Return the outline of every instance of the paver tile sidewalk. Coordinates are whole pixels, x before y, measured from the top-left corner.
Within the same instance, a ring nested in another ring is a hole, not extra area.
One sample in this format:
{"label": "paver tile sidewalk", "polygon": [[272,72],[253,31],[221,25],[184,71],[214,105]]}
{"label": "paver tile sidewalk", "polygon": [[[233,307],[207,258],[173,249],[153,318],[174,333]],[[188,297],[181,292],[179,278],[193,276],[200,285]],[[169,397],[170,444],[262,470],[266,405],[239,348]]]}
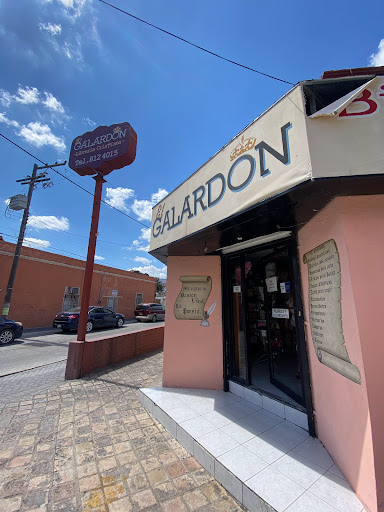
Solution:
{"label": "paver tile sidewalk", "polygon": [[[151,511],[174,512],[195,511],[228,512],[245,510],[226,492],[142,406],[137,398],[137,389],[161,384],[162,356],[160,352],[110,367],[79,380],[67,382],[24,401],[7,403],[0,406],[0,511],[5,512],[21,511],[110,512]],[[3,396],[7,389],[2,389]]]}

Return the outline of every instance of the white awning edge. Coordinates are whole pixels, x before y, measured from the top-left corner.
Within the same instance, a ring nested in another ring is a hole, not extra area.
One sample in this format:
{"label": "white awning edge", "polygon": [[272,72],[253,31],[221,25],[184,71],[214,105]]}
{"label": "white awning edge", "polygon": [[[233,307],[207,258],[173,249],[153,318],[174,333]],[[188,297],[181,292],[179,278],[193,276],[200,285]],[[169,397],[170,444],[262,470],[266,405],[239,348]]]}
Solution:
{"label": "white awning edge", "polygon": [[334,102],[328,105],[322,109],[309,116],[310,118],[327,117],[333,117],[338,116],[341,111],[343,110],[358,97],[362,91],[371,85],[379,77],[376,77],[361,86],[345,95]]}

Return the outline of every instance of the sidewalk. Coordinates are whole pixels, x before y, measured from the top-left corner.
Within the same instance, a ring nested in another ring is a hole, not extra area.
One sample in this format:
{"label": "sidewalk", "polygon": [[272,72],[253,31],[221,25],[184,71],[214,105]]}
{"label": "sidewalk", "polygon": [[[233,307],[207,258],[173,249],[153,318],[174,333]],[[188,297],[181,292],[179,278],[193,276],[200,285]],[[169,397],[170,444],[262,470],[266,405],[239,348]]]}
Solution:
{"label": "sidewalk", "polygon": [[[137,394],[139,388],[161,385],[162,353],[157,353],[108,368],[79,380],[63,383],[31,398],[31,392],[23,402],[10,402],[0,406],[0,511],[5,512],[19,511],[110,512],[150,511],[177,512],[199,511],[204,512],[235,512],[244,510],[185,450],[158,422],[150,416],[138,401]],[[2,387],[3,397],[7,391]]]}

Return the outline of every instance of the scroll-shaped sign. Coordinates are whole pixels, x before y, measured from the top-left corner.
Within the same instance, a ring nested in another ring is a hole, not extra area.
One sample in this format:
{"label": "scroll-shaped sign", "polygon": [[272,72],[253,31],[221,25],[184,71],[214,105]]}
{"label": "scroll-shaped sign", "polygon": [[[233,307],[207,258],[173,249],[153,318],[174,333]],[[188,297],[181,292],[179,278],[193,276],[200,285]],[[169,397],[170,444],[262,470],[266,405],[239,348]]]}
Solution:
{"label": "scroll-shaped sign", "polygon": [[341,294],[341,270],[338,250],[334,240],[329,240],[303,255],[304,263],[308,265],[309,291],[309,310],[311,333],[317,357],[320,362],[356,383],[361,385],[361,378],[359,370],[355,365],[351,363],[345,343],[342,325]]}
{"label": "scroll-shaped sign", "polygon": [[[202,325],[206,326],[210,324],[207,322],[209,313],[204,311],[205,305],[211,292],[212,284],[212,280],[210,276],[180,276],[180,280],[183,285],[174,305],[174,314],[176,319],[181,320],[202,320]],[[212,313],[216,304],[215,304],[210,307],[210,313]]]}
{"label": "scroll-shaped sign", "polygon": [[129,123],[125,122],[108,126],[100,126],[93,131],[76,137],[72,143],[68,164],[70,168],[82,176],[87,175],[93,175],[100,173],[104,176],[115,170],[131,164],[134,160],[136,155],[137,135]]}

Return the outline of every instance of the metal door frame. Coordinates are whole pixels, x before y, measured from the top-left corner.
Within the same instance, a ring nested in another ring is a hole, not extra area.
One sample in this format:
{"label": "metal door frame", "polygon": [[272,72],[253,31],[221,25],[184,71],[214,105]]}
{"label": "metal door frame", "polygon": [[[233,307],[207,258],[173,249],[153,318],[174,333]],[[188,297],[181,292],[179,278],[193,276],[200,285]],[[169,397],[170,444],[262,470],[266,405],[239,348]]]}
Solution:
{"label": "metal door frame", "polygon": [[[244,260],[245,253],[255,252],[282,245],[286,245],[289,249],[292,266],[294,286],[295,314],[296,327],[300,373],[304,406],[308,415],[309,433],[313,436],[315,435],[312,398],[307,351],[306,345],[301,294],[301,286],[297,258],[297,243],[295,237],[293,236],[288,238],[271,242],[263,245],[256,245],[255,248],[249,247],[241,251],[221,256],[222,266],[222,307],[223,329],[223,357],[224,379],[224,390],[229,391],[229,379],[249,388],[257,389],[250,385],[249,372],[248,349],[248,338],[246,330],[246,312],[244,296],[245,291]],[[238,258],[241,263],[241,280],[243,307],[243,317],[246,340],[247,374],[245,380],[232,375],[232,369],[234,350],[234,345],[231,341],[233,330],[233,322],[232,315],[228,313],[232,302],[230,281],[229,276],[229,268],[230,260]],[[271,396],[276,400],[281,401],[281,397]],[[263,394],[268,395],[269,394],[261,390]]]}

